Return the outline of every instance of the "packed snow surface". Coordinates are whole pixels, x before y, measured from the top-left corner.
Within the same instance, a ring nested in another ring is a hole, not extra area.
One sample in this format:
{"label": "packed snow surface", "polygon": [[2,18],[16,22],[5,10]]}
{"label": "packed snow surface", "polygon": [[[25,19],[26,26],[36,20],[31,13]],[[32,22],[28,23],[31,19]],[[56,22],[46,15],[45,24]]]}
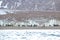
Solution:
{"label": "packed snow surface", "polygon": [[0,10],[0,15],[8,14],[4,11],[4,10]]}
{"label": "packed snow surface", "polygon": [[60,40],[60,30],[0,30],[0,40]]}

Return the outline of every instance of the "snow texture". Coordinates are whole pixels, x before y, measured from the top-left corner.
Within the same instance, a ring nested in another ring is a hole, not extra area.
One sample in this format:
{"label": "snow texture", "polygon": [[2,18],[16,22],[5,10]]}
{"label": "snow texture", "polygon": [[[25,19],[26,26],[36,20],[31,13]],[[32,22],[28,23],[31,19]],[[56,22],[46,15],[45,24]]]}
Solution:
{"label": "snow texture", "polygon": [[0,40],[60,40],[60,30],[0,30]]}
{"label": "snow texture", "polygon": [[53,10],[55,10],[55,1],[53,0],[0,0],[0,8],[3,9],[11,9],[24,10],[31,10],[29,11],[34,10],[38,11],[37,10],[43,11],[48,10],[48,11]]}
{"label": "snow texture", "polygon": [[4,10],[0,10],[0,15],[8,14],[4,11]]}

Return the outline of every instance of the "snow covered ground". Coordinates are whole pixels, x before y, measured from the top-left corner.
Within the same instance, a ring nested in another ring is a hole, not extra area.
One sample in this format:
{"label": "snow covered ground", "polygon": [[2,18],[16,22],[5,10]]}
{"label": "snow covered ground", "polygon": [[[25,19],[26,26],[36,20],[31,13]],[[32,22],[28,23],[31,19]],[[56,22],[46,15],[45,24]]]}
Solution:
{"label": "snow covered ground", "polygon": [[4,15],[8,13],[6,12],[10,13],[14,13],[14,11],[2,9],[0,9],[0,15]]}
{"label": "snow covered ground", "polygon": [[33,30],[29,29],[31,30],[0,30],[0,40],[60,40],[60,30]]}
{"label": "snow covered ground", "polygon": [[0,15],[8,14],[4,11],[4,10],[0,10]]}

